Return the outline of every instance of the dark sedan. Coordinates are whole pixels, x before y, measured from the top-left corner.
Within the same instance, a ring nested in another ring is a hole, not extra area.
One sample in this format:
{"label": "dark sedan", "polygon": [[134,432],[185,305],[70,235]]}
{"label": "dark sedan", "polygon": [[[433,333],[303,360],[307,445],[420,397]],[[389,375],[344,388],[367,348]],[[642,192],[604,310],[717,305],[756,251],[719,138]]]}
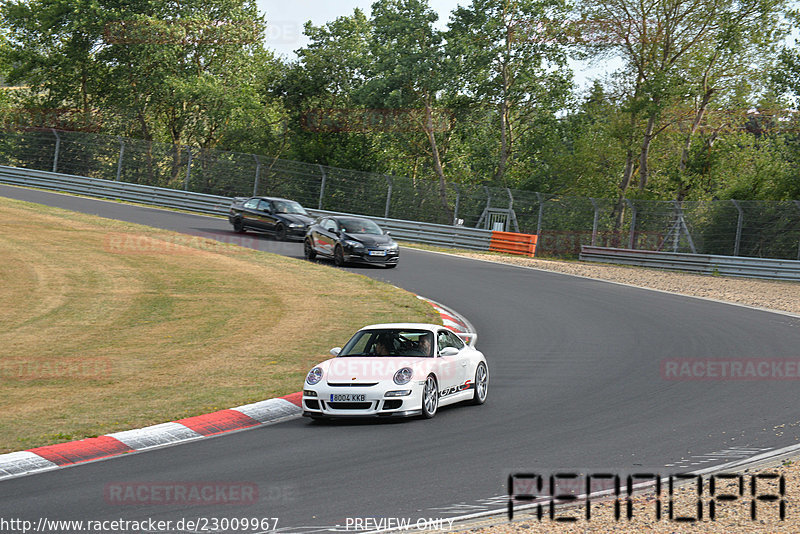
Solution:
{"label": "dark sedan", "polygon": [[229,220],[235,231],[240,233],[250,230],[274,234],[278,240],[294,239],[302,240],[306,234],[308,227],[313,219],[300,204],[294,201],[280,198],[264,197],[245,197],[234,199],[229,212]]}
{"label": "dark sedan", "polygon": [[312,260],[318,255],[324,257],[333,258],[335,265],[340,266],[348,262],[354,262],[384,265],[388,268],[393,268],[397,266],[399,255],[398,245],[375,223],[367,219],[348,216],[325,216],[317,219],[309,228],[304,242],[305,259]]}

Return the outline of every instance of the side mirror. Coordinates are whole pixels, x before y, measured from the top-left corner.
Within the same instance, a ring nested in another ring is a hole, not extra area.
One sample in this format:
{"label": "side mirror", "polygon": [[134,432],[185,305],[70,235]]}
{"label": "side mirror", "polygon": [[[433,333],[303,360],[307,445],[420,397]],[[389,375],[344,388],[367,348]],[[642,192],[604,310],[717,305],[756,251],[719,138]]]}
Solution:
{"label": "side mirror", "polygon": [[384,234],[388,236],[391,235],[390,231],[384,231]]}
{"label": "side mirror", "polygon": [[342,350],[341,347],[337,347],[330,349],[330,354],[332,354],[334,356],[338,356]]}
{"label": "side mirror", "polygon": [[447,356],[454,356],[458,354],[460,350],[454,347],[446,347],[440,351],[440,356],[446,357]]}

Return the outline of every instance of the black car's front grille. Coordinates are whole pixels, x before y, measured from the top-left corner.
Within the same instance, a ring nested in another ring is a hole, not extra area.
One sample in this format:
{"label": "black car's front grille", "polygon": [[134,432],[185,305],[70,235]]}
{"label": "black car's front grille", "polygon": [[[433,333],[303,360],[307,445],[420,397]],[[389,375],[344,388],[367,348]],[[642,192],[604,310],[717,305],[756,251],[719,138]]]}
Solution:
{"label": "black car's front grille", "polygon": [[372,402],[328,402],[327,405],[329,408],[339,410],[369,410],[372,406]]}
{"label": "black car's front grille", "polygon": [[377,382],[369,383],[360,383],[356,382],[350,383],[330,383],[330,382],[326,385],[333,387],[371,387],[377,385]]}

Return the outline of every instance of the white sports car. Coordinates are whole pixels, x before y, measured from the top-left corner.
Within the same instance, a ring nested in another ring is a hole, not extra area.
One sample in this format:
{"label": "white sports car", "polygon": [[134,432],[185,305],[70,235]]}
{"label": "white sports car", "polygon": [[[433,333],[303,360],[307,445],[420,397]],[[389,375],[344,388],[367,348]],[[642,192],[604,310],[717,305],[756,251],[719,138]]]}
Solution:
{"label": "white sports car", "polygon": [[312,418],[380,416],[406,416],[421,415],[426,418],[434,417],[439,407],[463,401],[470,401],[474,404],[484,404],[488,389],[488,366],[482,353],[474,348],[476,333],[457,334],[441,325],[410,323],[367,325],[357,332],[343,348],[335,348],[330,351],[335,357],[319,364],[308,373],[305,381],[302,400],[304,415]]}

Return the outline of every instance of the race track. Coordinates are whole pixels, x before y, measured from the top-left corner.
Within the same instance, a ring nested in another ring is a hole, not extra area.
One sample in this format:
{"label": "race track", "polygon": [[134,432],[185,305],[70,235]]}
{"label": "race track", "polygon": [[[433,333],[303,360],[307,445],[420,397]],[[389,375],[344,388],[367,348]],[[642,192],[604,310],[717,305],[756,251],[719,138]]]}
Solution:
{"label": "race track", "polygon": [[[356,266],[348,270],[391,283],[440,302],[463,313],[479,330],[478,348],[486,354],[490,367],[489,400],[485,406],[444,408],[433,420],[317,424],[301,419],[185,444],[0,482],[0,515],[29,519],[177,519],[193,517],[277,517],[280,532],[313,532],[324,526],[345,525],[347,518],[444,518],[482,510],[503,508],[507,474],[519,471],[619,471],[684,472],[727,462],[734,457],[795,444],[799,436],[796,380],[676,381],[661,379],[661,360],[675,358],[798,358],[800,319],[746,308],[563,275],[406,249],[396,270]],[[103,498],[107,483],[167,481],[233,481],[257,483],[260,499],[251,506],[216,505],[187,507],[118,505]],[[236,237],[226,220],[2,186],[0,195],[233,242]],[[302,258],[302,245],[258,237],[246,241],[256,248]]]}

